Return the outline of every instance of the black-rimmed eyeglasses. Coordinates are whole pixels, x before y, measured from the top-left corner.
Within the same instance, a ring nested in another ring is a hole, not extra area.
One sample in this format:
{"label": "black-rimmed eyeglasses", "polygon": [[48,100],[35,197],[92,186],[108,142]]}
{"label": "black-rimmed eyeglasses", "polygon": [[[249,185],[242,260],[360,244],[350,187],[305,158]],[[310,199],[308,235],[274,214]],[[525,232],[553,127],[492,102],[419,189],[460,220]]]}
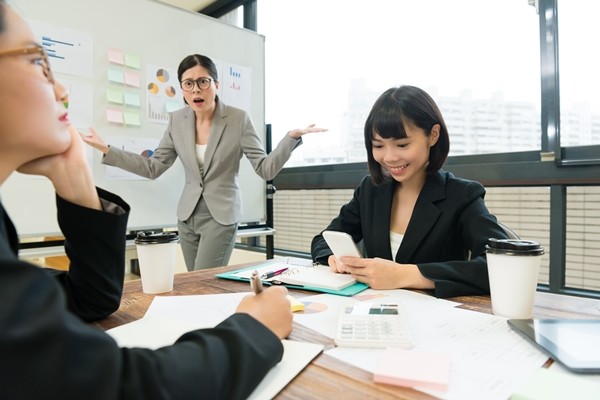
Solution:
{"label": "black-rimmed eyeglasses", "polygon": [[54,77],[49,64],[48,56],[43,46],[39,45],[33,45],[26,47],[3,51],[0,51],[0,57],[4,57],[26,55],[37,54],[41,57],[36,61],[42,68],[43,74],[51,84],[55,83]]}
{"label": "black-rimmed eyeglasses", "polygon": [[203,77],[195,80],[191,79],[187,79],[182,81],[181,83],[181,87],[183,91],[189,92],[193,91],[194,87],[197,85],[200,90],[205,90],[209,88],[213,79],[205,77]]}

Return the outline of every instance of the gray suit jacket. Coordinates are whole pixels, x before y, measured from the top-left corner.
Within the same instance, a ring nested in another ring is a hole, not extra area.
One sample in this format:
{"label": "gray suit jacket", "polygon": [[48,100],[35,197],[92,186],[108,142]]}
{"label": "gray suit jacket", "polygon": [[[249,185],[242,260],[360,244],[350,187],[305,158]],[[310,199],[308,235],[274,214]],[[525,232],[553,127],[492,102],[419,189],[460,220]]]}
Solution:
{"label": "gray suit jacket", "polygon": [[165,172],[179,156],[185,171],[185,183],[177,210],[177,218],[183,222],[190,217],[199,200],[203,197],[214,219],[221,224],[228,225],[239,222],[241,218],[242,201],[238,175],[241,157],[245,154],[258,175],[267,180],[274,178],[289,158],[292,151],[302,142],[286,135],[274,150],[267,155],[249,116],[245,111],[226,105],[219,98],[214,115],[211,132],[205,153],[204,168],[201,169],[196,157],[195,144],[195,112],[188,107],[172,113],[165,134],[154,153],[150,158],[111,147],[102,162],[150,179],[155,179]]}

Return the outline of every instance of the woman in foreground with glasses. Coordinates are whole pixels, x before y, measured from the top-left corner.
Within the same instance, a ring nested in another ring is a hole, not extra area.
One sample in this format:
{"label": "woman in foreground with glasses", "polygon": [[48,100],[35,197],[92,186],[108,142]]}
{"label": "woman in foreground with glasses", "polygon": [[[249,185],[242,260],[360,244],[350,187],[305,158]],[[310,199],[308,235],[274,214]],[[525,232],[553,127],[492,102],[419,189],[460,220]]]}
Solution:
{"label": "woman in foreground with glasses", "polygon": [[171,114],[168,126],[163,138],[152,156],[148,158],[110,146],[91,128],[89,135],[83,135],[85,141],[104,154],[102,162],[153,180],[165,172],[179,156],[185,171],[185,183],[177,211],[179,236],[183,255],[188,270],[201,269],[227,265],[235,243],[237,227],[241,217],[241,193],[238,181],[238,174],[241,157],[246,156],[259,176],[266,180],[274,178],[297,146],[301,144],[301,136],[307,133],[327,131],[311,125],[304,129],[296,129],[289,132],[272,152],[267,155],[249,116],[245,111],[226,105],[217,95],[219,84],[216,66],[210,58],[196,54],[183,58],[178,68],[178,77],[187,107]]}
{"label": "woman in foreground with glasses", "polygon": [[370,175],[363,179],[350,202],[343,206],[338,216],[330,224],[326,230],[347,232],[355,242],[363,241],[365,250],[364,258],[348,257],[335,258],[321,234],[313,238],[311,249],[313,261],[330,265],[332,271],[351,273],[355,279],[375,289],[431,289],[437,298],[490,293],[485,248],[489,238],[507,238],[506,234],[484,203],[485,189],[480,183],[458,178],[451,173],[441,170],[449,151],[450,141],[448,131],[440,110],[432,98],[422,89],[412,86],[402,86],[386,90],[374,104],[365,123],[364,136]]}
{"label": "woman in foreground with glasses", "polygon": [[214,328],[187,332],[173,345],[156,350],[119,348],[111,336],[84,322],[104,318],[119,307],[123,285],[125,254],[125,235],[129,206],[117,196],[96,188],[85,155],[85,145],[76,130],[71,128],[63,101],[66,96],[65,88],[54,81],[44,49],[35,43],[33,34],[20,16],[0,0],[0,167],[0,186],[14,171],[45,176],[53,184],[56,194],[57,213],[70,263],[68,272],[42,268],[18,260],[18,234],[0,202],[0,370],[0,399],[55,399],[246,398],[270,369],[281,360],[283,349],[280,339],[288,336],[292,327],[292,316],[286,288],[274,287],[244,298],[234,314]]}

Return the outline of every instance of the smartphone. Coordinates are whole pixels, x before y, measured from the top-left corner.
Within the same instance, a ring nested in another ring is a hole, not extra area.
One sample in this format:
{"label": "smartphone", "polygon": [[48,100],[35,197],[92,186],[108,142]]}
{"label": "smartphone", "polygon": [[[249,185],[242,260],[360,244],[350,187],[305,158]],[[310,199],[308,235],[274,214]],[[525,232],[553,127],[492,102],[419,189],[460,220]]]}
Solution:
{"label": "smartphone", "polygon": [[323,237],[334,254],[338,258],[344,256],[348,256],[357,257],[361,258],[362,256],[359,250],[350,235],[344,232],[334,231],[327,231],[322,232]]}

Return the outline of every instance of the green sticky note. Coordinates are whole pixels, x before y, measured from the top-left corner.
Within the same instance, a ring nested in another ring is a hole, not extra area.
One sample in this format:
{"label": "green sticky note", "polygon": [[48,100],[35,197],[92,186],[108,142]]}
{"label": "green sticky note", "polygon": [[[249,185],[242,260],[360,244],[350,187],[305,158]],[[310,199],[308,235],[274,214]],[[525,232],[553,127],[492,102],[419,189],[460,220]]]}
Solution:
{"label": "green sticky note", "polygon": [[133,54],[127,53],[125,53],[125,65],[128,67],[138,69],[140,68],[140,60],[139,56]]}
{"label": "green sticky note", "polygon": [[140,120],[140,116],[138,112],[124,111],[123,113],[125,124],[135,126],[139,126],[141,125]]}
{"label": "green sticky note", "polygon": [[108,88],[106,93],[107,97],[107,101],[114,103],[123,104],[123,89]]}

